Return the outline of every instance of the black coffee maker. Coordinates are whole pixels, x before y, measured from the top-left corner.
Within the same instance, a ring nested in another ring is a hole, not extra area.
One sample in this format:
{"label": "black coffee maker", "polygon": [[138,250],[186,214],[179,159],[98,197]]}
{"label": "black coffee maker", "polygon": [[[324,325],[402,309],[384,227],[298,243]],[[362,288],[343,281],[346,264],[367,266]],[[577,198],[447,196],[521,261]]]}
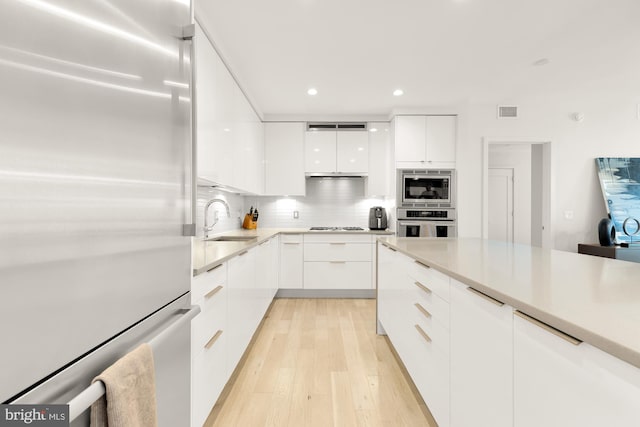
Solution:
{"label": "black coffee maker", "polygon": [[387,216],[385,208],[379,206],[375,206],[370,208],[369,219],[369,230],[385,230],[387,227]]}

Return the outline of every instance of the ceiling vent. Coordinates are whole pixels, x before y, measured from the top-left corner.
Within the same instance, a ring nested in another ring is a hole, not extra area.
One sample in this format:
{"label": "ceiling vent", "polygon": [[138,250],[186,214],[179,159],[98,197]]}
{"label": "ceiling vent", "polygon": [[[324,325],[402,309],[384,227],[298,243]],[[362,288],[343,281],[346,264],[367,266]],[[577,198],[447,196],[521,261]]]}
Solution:
{"label": "ceiling vent", "polygon": [[307,130],[312,131],[335,130],[367,130],[367,123],[353,122],[338,122],[334,123],[322,122],[307,122]]}
{"label": "ceiling vent", "polygon": [[498,113],[497,117],[500,118],[517,118],[518,116],[518,108],[517,106],[513,106],[499,105],[498,108]]}

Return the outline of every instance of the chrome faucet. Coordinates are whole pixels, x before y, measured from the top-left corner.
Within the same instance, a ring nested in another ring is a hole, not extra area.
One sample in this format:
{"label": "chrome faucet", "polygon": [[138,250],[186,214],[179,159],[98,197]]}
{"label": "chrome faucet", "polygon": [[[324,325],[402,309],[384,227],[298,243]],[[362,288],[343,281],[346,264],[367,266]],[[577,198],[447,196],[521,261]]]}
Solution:
{"label": "chrome faucet", "polygon": [[230,217],[230,208],[226,201],[218,198],[210,199],[206,204],[204,208],[204,237],[207,238],[209,233],[218,222],[218,218],[217,211],[215,211],[214,220],[213,224],[208,225],[208,213],[209,209],[212,204],[217,202],[222,204],[226,207],[227,216]]}

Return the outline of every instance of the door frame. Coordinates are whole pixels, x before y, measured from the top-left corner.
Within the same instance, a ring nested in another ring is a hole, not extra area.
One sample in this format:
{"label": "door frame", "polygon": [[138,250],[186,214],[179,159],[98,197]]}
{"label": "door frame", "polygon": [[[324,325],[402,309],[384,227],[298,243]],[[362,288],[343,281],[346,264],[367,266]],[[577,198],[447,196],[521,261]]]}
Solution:
{"label": "door frame", "polygon": [[491,145],[523,144],[532,145],[542,145],[542,150],[542,246],[544,248],[551,249],[552,245],[552,225],[551,218],[553,195],[552,152],[552,142],[550,138],[512,137],[483,137],[482,180],[482,239],[488,239],[488,181],[489,159],[489,149]]}

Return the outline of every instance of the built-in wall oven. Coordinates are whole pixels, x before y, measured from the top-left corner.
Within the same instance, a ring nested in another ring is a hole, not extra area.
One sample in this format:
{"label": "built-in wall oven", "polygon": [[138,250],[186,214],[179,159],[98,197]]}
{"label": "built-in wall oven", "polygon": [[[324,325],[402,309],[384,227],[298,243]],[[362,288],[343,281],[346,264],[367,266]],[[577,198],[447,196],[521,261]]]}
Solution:
{"label": "built-in wall oven", "polygon": [[396,229],[398,237],[457,237],[456,214],[456,200],[455,169],[397,169],[397,225]]}
{"label": "built-in wall oven", "polygon": [[406,209],[398,208],[397,235],[400,237],[456,237],[457,233],[455,217],[455,210],[451,209],[434,209],[430,210],[424,209]]}

